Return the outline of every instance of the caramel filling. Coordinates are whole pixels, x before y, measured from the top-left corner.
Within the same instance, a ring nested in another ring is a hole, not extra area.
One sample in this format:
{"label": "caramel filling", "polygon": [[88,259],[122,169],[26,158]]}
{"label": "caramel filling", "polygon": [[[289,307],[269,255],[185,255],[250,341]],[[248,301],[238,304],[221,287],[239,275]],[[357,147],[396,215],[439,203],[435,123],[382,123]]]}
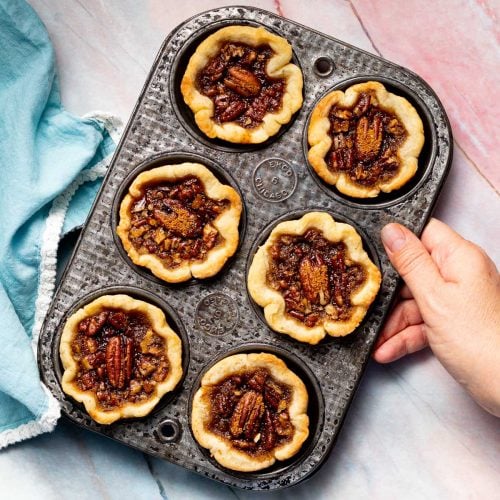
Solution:
{"label": "caramel filling", "polygon": [[280,446],[292,438],[294,430],[288,410],[291,402],[291,392],[289,387],[275,380],[266,368],[259,368],[255,370],[232,374],[210,389],[208,396],[210,404],[210,417],[205,427],[210,431],[229,440],[234,447],[251,455],[263,455],[267,454],[276,447]]}
{"label": "caramel filling", "polygon": [[245,128],[254,128],[261,124],[265,115],[279,111],[282,105],[285,83],[284,79],[271,78],[266,71],[267,62],[275,54],[268,45],[252,47],[242,43],[227,42],[223,44],[219,53],[209,61],[197,76],[197,88],[204,95],[208,96],[214,102],[214,113],[213,118],[217,123],[234,122]]}
{"label": "caramel filling", "polygon": [[370,92],[363,92],[359,97],[355,105],[350,109],[334,105],[329,112],[330,127],[329,134],[332,139],[332,145],[326,157],[326,161],[330,169],[335,172],[345,172],[352,181],[365,186],[371,186],[388,181],[396,175],[400,165],[398,150],[408,135],[405,128],[396,116],[378,106],[375,95]]}
{"label": "caramel filling", "polygon": [[152,330],[150,322],[144,314],[136,312],[129,312],[113,309],[105,309],[100,312],[84,319],[79,323],[77,333],[71,344],[72,356],[78,366],[75,382],[81,391],[94,391],[100,407],[104,410],[111,410],[121,406],[125,403],[136,403],[147,399],[155,389],[156,385],[165,379],[169,370],[169,363],[166,353],[165,340]]}
{"label": "caramel filling", "polygon": [[271,259],[267,280],[270,287],[280,292],[284,297],[286,314],[302,322],[308,327],[313,327],[327,320],[347,321],[352,313],[351,294],[365,282],[366,278],[363,268],[348,258],[345,244],[341,242],[334,243],[324,238],[318,229],[310,229],[303,235],[282,235],[275,244],[270,247],[269,252]]}
{"label": "caramel filling", "polygon": [[204,260],[210,249],[223,242],[223,238],[212,223],[229,205],[228,201],[217,201],[210,198],[205,193],[203,183],[196,177],[190,176],[174,182],[163,181],[159,183],[149,185],[145,187],[140,198],[134,201],[130,209],[131,227],[128,238],[139,254],[154,254],[160,259],[166,268],[174,268],[186,261]]}

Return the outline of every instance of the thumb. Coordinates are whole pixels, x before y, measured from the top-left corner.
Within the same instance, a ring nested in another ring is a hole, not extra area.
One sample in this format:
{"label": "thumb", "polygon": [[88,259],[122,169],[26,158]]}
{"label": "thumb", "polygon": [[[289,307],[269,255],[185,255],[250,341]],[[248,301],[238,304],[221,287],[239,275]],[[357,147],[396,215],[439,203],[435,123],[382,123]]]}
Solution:
{"label": "thumb", "polygon": [[418,304],[427,304],[432,301],[432,293],[438,283],[444,282],[435,263],[430,255],[420,240],[409,230],[400,224],[392,223],[387,225],[382,229],[381,237],[388,256],[394,267],[404,280],[412,293]]}

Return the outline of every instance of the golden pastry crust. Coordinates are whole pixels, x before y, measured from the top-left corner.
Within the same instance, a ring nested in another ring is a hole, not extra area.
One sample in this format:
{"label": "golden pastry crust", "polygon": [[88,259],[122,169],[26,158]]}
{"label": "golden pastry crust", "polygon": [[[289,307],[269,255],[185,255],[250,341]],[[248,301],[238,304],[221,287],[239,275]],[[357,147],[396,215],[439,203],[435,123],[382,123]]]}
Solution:
{"label": "golden pastry crust", "polygon": [[[301,379],[291,371],[281,359],[271,354],[265,353],[250,353],[233,355],[223,359],[208,370],[202,379],[200,388],[193,397],[191,420],[192,431],[196,439],[201,446],[210,450],[212,456],[223,466],[233,470],[245,472],[256,471],[269,467],[277,460],[283,461],[295,455],[309,435],[309,418],[307,414],[308,396],[306,388]],[[292,438],[280,446],[275,447],[270,453],[262,456],[253,456],[232,446],[230,441],[212,432],[205,427],[209,418],[211,405],[209,399],[210,389],[232,374],[256,369],[265,367],[276,381],[288,385],[291,389],[291,401],[288,409],[291,423],[295,426]]]}
{"label": "golden pastry crust", "polygon": [[[376,197],[381,191],[387,193],[400,188],[410,180],[416,172],[418,167],[418,157],[424,143],[424,135],[422,121],[414,107],[404,98],[388,92],[382,84],[377,82],[366,82],[349,87],[346,91],[334,91],[326,95],[313,110],[308,130],[308,140],[310,147],[308,154],[308,160],[318,175],[327,183],[335,186],[341,193],[358,198],[367,198]],[[397,117],[406,130],[407,136],[397,152],[400,162],[396,175],[384,182],[379,182],[371,186],[365,185],[355,182],[344,172],[333,172],[326,163],[325,159],[332,145],[332,139],[329,134],[330,126],[329,113],[331,108],[336,105],[350,109],[355,105],[363,92],[368,92],[375,97],[377,106],[383,110],[393,114]]]}
{"label": "golden pastry crust", "polygon": [[[230,26],[221,29],[206,38],[198,47],[189,62],[181,84],[181,90],[186,104],[190,107],[194,114],[196,122],[201,131],[211,138],[216,138],[235,143],[261,143],[277,133],[283,124],[288,123],[293,115],[302,105],[303,99],[302,94],[303,80],[301,70],[295,65],[290,63],[292,56],[292,49],[290,44],[283,38],[269,32],[262,27],[257,28],[246,26]],[[221,46],[226,42],[242,43],[254,47],[261,45],[269,45],[274,52],[273,56],[269,59],[266,70],[270,78],[284,78],[286,87],[283,95],[281,109],[276,112],[266,114],[261,124],[254,128],[245,128],[236,123],[231,121],[220,124],[213,120],[214,110],[214,104],[212,100],[198,91],[196,81],[198,73],[206,66],[209,61],[219,53]]]}
{"label": "golden pastry crust", "polygon": [[[206,167],[200,164],[187,162],[181,164],[164,166],[145,171],[138,175],[129,188],[128,194],[124,198],[120,207],[120,219],[117,231],[124,247],[132,261],[137,265],[149,268],[154,275],[163,280],[170,283],[178,283],[188,280],[192,277],[201,279],[213,276],[219,272],[226,262],[235,252],[238,246],[239,238],[238,228],[242,209],[242,203],[239,194],[230,186],[222,184]],[[223,241],[208,251],[206,257],[202,260],[183,261],[180,265],[170,268],[166,267],[158,256],[148,253],[139,253],[130,240],[131,218],[130,211],[135,201],[143,195],[142,190],[150,184],[163,181],[172,182],[188,177],[193,176],[202,181],[207,197],[219,201],[225,200],[229,201],[229,207],[225,210],[212,221],[212,225],[217,229]]]}
{"label": "golden pastry crust", "polygon": [[[248,273],[248,289],[254,301],[264,309],[264,314],[267,322],[273,330],[286,334],[299,341],[316,344],[328,334],[332,336],[344,336],[354,331],[364,317],[368,309],[378,293],[381,281],[381,275],[379,270],[371,261],[363,248],[361,238],[351,225],[336,222],[329,214],[322,212],[309,212],[300,219],[282,222],[276,226],[265,243],[259,248],[254,257]],[[362,266],[365,274],[365,279],[359,288],[355,289],[350,298],[352,311],[349,318],[345,321],[330,319],[311,328],[286,313],[284,297],[280,292],[270,287],[267,278],[271,258],[269,254],[270,247],[276,243],[281,235],[303,235],[310,229],[316,229],[320,231],[323,237],[332,242],[343,242],[346,246],[346,255],[353,262]]]}
{"label": "golden pastry crust", "polygon": [[[142,417],[150,413],[163,396],[174,389],[182,378],[182,344],[180,339],[174,331],[168,325],[164,314],[158,307],[123,294],[117,295],[105,295],[98,298],[81,308],[69,317],[64,327],[60,343],[60,356],[64,369],[62,380],[62,387],[63,391],[77,401],[83,403],[88,414],[97,422],[101,424],[110,424],[120,419]],[[165,341],[166,353],[169,364],[169,368],[166,378],[157,384],[148,399],[139,403],[126,403],[119,407],[112,410],[104,410],[100,407],[94,391],[82,391],[74,381],[77,375],[78,365],[73,356],[72,343],[77,334],[79,323],[86,318],[99,313],[106,309],[115,309],[127,312],[135,312],[144,314],[150,322],[152,330]]]}

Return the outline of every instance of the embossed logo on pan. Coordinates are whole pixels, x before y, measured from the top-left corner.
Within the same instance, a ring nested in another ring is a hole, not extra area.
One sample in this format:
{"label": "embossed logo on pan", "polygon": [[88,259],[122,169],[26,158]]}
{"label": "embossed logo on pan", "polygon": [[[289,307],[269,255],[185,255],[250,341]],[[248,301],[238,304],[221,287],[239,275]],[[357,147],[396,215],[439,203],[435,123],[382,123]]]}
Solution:
{"label": "embossed logo on pan", "polygon": [[288,199],[295,191],[297,184],[297,175],[292,165],[283,159],[275,158],[271,158],[263,161],[257,166],[253,173],[252,179],[254,188],[257,194],[263,199],[270,202],[279,202]]}
{"label": "embossed logo on pan", "polygon": [[206,296],[199,303],[196,310],[196,317],[195,324],[197,328],[208,334],[216,336],[221,336],[229,333],[233,331],[237,324],[239,319],[239,313],[237,304],[233,299],[224,293],[217,292]]}

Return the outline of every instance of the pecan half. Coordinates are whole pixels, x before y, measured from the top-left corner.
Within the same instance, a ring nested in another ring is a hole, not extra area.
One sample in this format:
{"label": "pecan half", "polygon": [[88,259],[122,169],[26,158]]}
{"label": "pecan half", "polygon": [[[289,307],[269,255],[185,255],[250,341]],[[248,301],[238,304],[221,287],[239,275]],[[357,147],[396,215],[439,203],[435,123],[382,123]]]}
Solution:
{"label": "pecan half", "polygon": [[337,305],[343,306],[346,300],[348,300],[347,279],[345,259],[342,252],[338,252],[333,256],[331,258],[331,265],[334,270],[334,294],[333,292],[334,299]]}
{"label": "pecan half", "polygon": [[129,338],[118,336],[110,338],[106,348],[106,370],[109,382],[113,387],[122,388],[128,383],[131,377],[133,364],[133,340]]}
{"label": "pecan half", "polygon": [[371,121],[368,117],[364,116],[360,119],[357,125],[356,130],[355,147],[358,158],[365,161],[374,159],[378,154],[382,145],[383,131],[382,121],[380,117],[376,115]]}
{"label": "pecan half", "polygon": [[270,412],[266,409],[264,414],[263,423],[263,427],[261,439],[263,450],[269,450],[273,449],[275,445],[277,440],[277,436],[274,427],[272,417]]}
{"label": "pecan half", "polygon": [[320,254],[315,254],[311,257],[304,257],[301,262],[299,268],[299,275],[305,297],[312,303],[319,303],[322,305],[326,305],[330,299],[330,291],[328,275],[328,268]]}
{"label": "pecan half", "polygon": [[241,398],[236,406],[230,421],[230,431],[233,437],[239,437],[244,434],[246,439],[253,439],[258,431],[263,413],[265,409],[262,394],[260,394],[255,391],[247,391]]}
{"label": "pecan half", "polygon": [[235,66],[228,68],[228,75],[224,80],[224,84],[229,88],[238,94],[244,97],[249,97],[258,95],[261,89],[261,84],[257,77],[251,72],[245,69]]}

